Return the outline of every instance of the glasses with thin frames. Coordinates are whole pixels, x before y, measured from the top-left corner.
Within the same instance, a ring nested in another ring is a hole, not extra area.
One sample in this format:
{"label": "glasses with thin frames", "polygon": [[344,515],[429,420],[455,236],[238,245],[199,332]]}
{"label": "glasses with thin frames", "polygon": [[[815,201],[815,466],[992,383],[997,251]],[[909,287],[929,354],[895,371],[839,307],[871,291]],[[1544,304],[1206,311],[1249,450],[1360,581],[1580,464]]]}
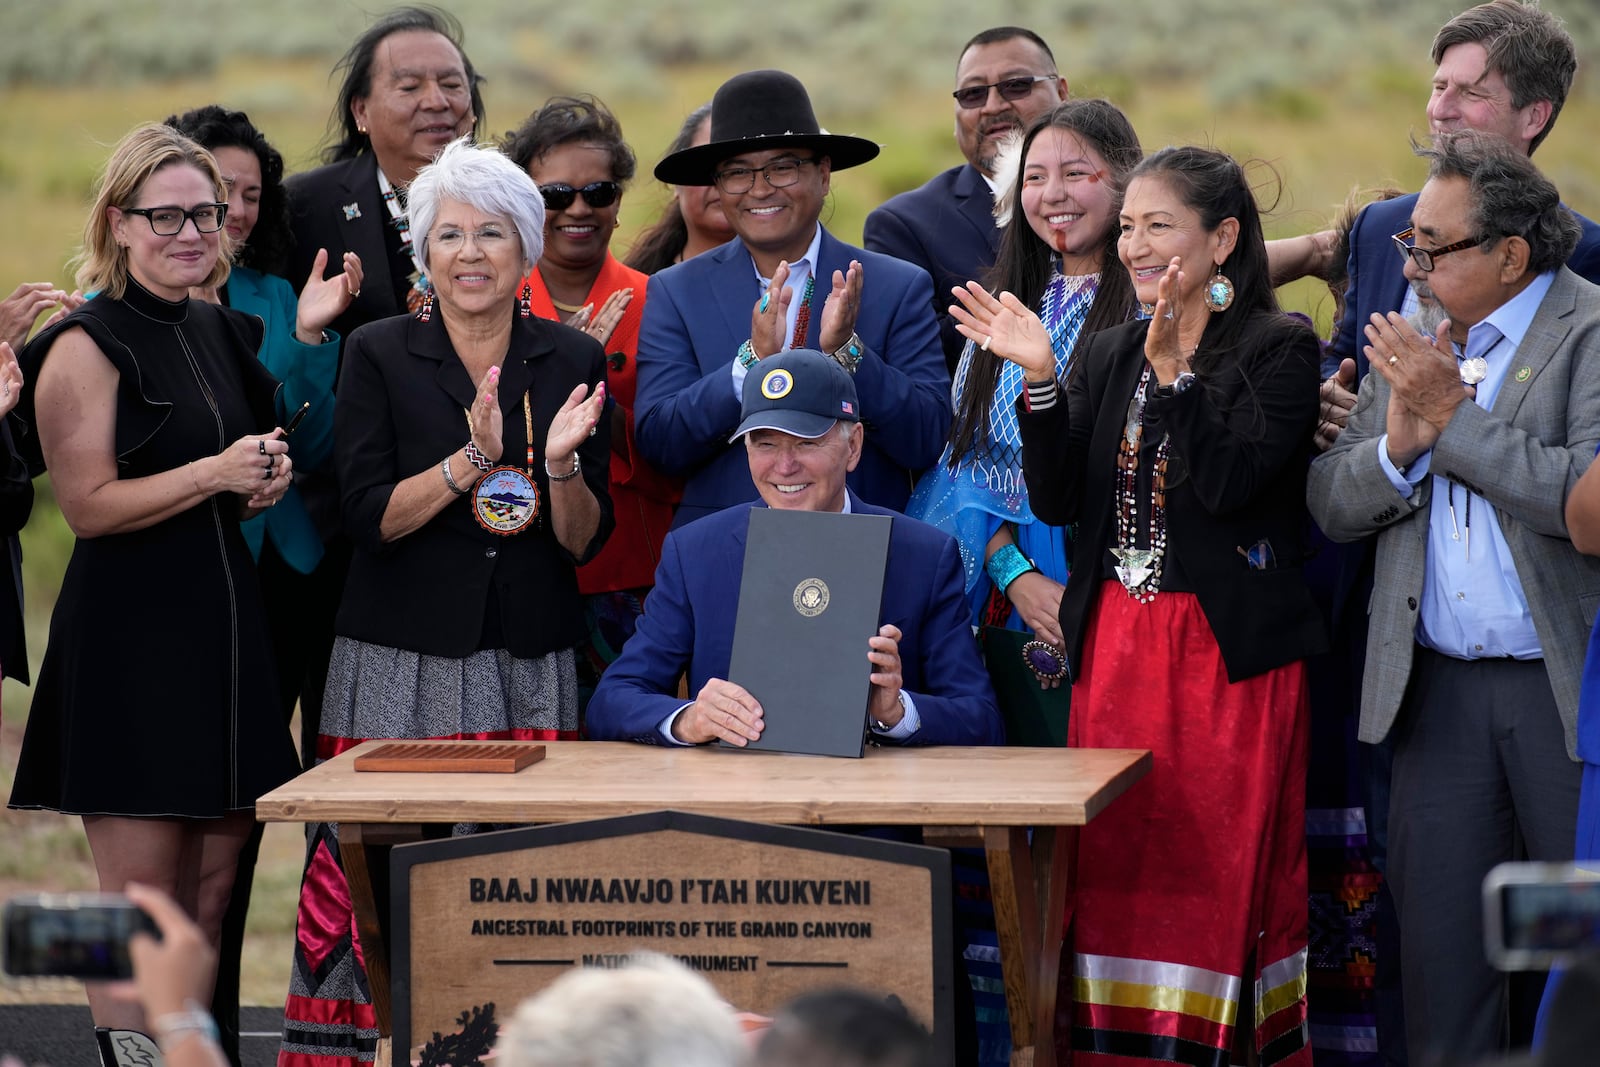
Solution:
{"label": "glasses with thin frames", "polygon": [[621,192],[621,185],[614,181],[595,181],[578,188],[565,183],[550,183],[539,187],[548,211],[561,211],[571,206],[579,195],[592,208],[603,208],[615,203]]}
{"label": "glasses with thin frames", "polygon": [[481,252],[491,254],[504,247],[518,232],[513,228],[491,224],[469,231],[453,227],[442,228],[433,234],[429,241],[431,248],[447,253],[455,253],[462,249],[470,236]]}
{"label": "glasses with thin frames", "polygon": [[982,107],[987,101],[990,89],[998,90],[1003,100],[1016,101],[1027,97],[1033,90],[1035,85],[1040,82],[1057,80],[1060,75],[1036,75],[1008,78],[992,84],[967,86],[955,90],[952,95],[962,109],[971,110]]}
{"label": "glasses with thin frames", "polygon": [[1479,245],[1490,239],[1488,235],[1478,236],[1458,241],[1438,248],[1427,248],[1407,243],[1408,239],[1415,240],[1414,228],[1409,227],[1391,237],[1401,256],[1410,258],[1422,272],[1431,272],[1434,268],[1434,261],[1439,257]]}
{"label": "glasses with thin frames", "polygon": [[778,189],[793,186],[799,181],[801,167],[817,163],[815,159],[780,158],[758,168],[740,167],[731,167],[718,172],[715,176],[715,184],[721,192],[731,195],[740,195],[750,192],[754,187],[757,175],[761,175],[771,188]]}
{"label": "glasses with thin frames", "polygon": [[174,206],[160,206],[149,208],[121,208],[123,214],[144,216],[156,236],[175,236],[181,232],[186,222],[192,220],[198,233],[215,233],[223,227],[228,208],[227,203],[207,203],[187,210]]}

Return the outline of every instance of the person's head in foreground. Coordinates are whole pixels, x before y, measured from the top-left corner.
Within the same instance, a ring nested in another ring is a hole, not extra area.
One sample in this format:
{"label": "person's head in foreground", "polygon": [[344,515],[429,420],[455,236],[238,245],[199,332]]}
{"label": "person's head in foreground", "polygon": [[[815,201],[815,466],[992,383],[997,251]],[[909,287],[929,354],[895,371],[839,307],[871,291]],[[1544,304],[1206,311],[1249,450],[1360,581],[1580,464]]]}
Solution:
{"label": "person's head in foreground", "polygon": [[909,1016],[902,1004],[860,991],[843,989],[803,994],[780,1009],[757,1047],[756,1067],[924,1067],[933,1063],[931,1040],[926,1030]]}
{"label": "person's head in foreground", "polygon": [[651,953],[637,953],[623,969],[573,969],[537,995],[523,1002],[501,1032],[494,1054],[499,1067],[743,1067],[747,1062],[747,1045],[732,1011],[707,981],[671,959]]}

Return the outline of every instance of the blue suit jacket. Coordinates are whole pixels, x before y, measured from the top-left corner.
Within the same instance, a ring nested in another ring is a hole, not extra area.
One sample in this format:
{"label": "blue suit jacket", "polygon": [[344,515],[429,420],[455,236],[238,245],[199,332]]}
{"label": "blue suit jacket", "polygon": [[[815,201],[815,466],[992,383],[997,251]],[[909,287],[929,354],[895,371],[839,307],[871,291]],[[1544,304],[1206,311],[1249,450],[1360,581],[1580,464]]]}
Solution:
{"label": "blue suit jacket", "polygon": [[[1369,205],[1359,213],[1350,231],[1349,280],[1344,314],[1324,355],[1323,378],[1333,374],[1344,357],[1356,359],[1358,379],[1366,374],[1367,366],[1363,351],[1366,342],[1364,329],[1372,314],[1386,314],[1401,308],[1408,284],[1403,275],[1404,262],[1391,241],[1391,236],[1408,228],[1417,195],[1414,193]],[[1567,264],[1574,273],[1600,285],[1600,226],[1575,212],[1583,233]]]}
{"label": "blue suit jacket", "polygon": [[[228,306],[260,318],[266,330],[258,355],[265,368],[284,385],[277,395],[279,425],[284,425],[306,400],[312,404],[290,441],[297,475],[319,468],[332,453],[334,404],[333,387],[338,365],[339,346],[337,334],[329,342],[314,346],[301,343],[294,336],[298,296],[287,280],[236,266],[227,280]],[[282,559],[300,573],[311,573],[323,555],[323,544],[297,486],[291,486],[277,506],[240,525],[254,558],[259,559],[263,540],[269,538]]]}
{"label": "blue suit jacket", "polygon": [[968,163],[937,175],[921,187],[894,196],[868,215],[864,228],[865,247],[920,266],[931,275],[934,287],[933,301],[948,369],[953,374],[966,339],[957,332],[946,311],[952,300],[951,289],[972,280],[981,280],[997,258],[1001,232],[994,222],[992,193],[980,172]]}
{"label": "blue suit jacket", "polygon": [[[687,479],[674,529],[708,513],[757,498],[742,445],[727,442],[740,420],[740,401],[731,384],[731,367],[740,345],[749,337],[752,311],[761,294],[751,258],[738,239],[650,277],[639,341],[635,436],[640,452],[659,470]],[[918,473],[936,463],[951,427],[950,386],[931,309],[931,286],[925,274],[907,264],[844,244],[823,230],[813,323],[820,323],[832,273],[859,259],[864,270],[862,298],[855,329],[866,349],[855,376],[863,423],[869,428],[862,459],[847,482],[863,499],[902,511]]]}
{"label": "blue suit jacket", "polygon": [[[757,503],[724,510],[670,533],[637,629],[602,678],[587,708],[586,729],[590,739],[661,743],[659,725],[684,703],[676,694],[679,676],[687,670],[690,694],[697,693],[709,679],[728,677],[749,512]],[[964,597],[961,563],[955,541],[929,525],[865,503],[852,494],[851,506],[854,513],[892,516],[892,524],[880,620],[900,628],[903,688],[912,694],[922,725],[909,744],[1003,744],[1003,728],[987,675],[978,654]]]}

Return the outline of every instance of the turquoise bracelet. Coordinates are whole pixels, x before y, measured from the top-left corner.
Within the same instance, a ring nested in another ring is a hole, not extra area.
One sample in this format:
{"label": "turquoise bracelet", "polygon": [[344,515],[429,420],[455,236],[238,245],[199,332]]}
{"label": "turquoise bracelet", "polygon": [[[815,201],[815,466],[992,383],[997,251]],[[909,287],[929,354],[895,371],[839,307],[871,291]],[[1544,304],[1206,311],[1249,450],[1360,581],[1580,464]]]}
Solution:
{"label": "turquoise bracelet", "polygon": [[999,549],[989,557],[985,565],[986,571],[997,589],[1004,594],[1012,582],[1021,575],[1036,569],[1015,544],[1008,544]]}
{"label": "turquoise bracelet", "polygon": [[737,359],[740,365],[748,369],[758,362],[758,357],[754,351],[752,341],[747,339],[740,345],[737,355]]}

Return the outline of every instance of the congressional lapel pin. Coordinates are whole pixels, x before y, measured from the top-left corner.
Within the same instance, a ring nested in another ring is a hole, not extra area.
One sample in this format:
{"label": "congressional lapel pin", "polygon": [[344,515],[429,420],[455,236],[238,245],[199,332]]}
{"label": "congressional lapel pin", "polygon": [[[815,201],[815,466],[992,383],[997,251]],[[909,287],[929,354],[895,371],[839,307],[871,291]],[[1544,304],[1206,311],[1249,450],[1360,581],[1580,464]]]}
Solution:
{"label": "congressional lapel pin", "polygon": [[1515,374],[1515,380],[1520,383],[1528,381],[1531,376],[1531,368],[1527,366],[1523,366],[1518,369]]}
{"label": "congressional lapel pin", "polygon": [[363,217],[358,203],[353,202],[342,206],[345,221],[351,221]]}

